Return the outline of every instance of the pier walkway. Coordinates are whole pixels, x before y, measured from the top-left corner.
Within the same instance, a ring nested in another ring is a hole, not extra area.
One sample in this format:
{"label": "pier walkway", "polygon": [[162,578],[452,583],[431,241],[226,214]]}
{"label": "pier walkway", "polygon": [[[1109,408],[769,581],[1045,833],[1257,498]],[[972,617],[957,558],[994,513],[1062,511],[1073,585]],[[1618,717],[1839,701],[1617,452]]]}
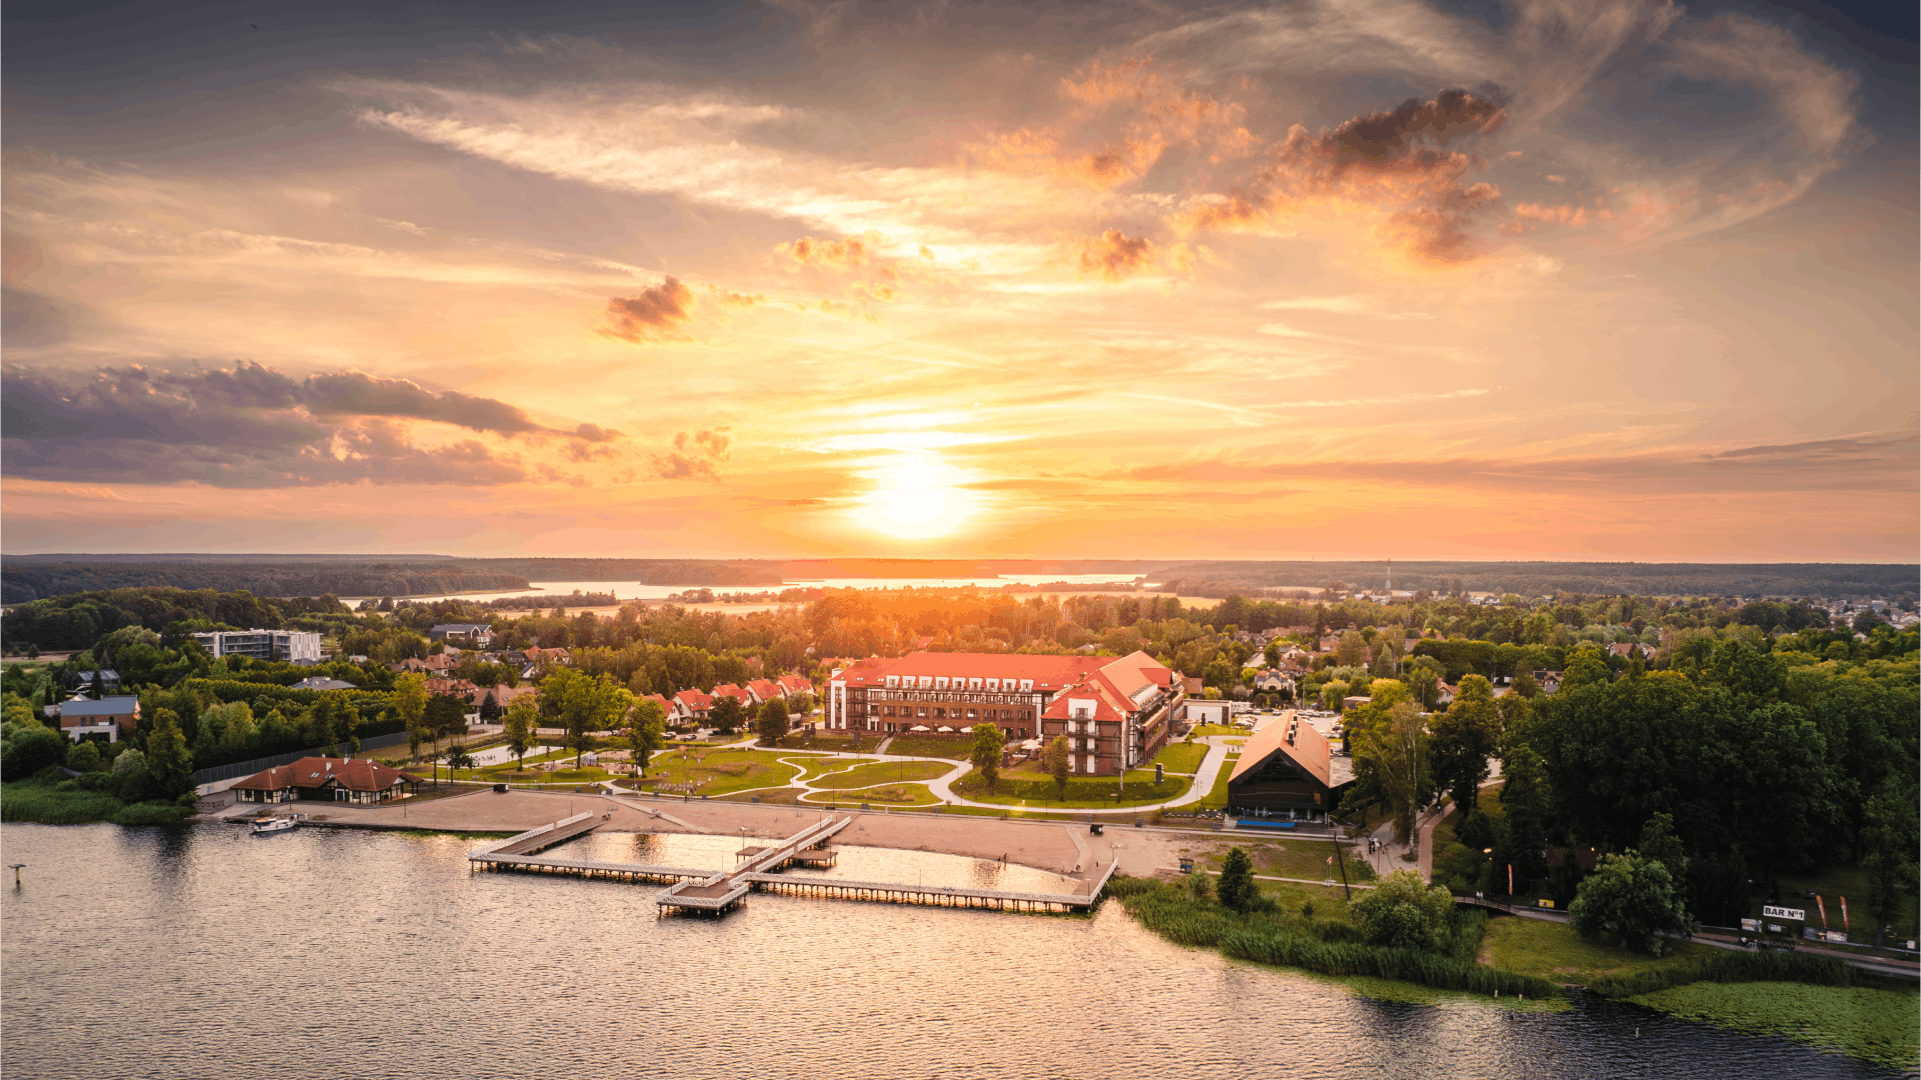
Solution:
{"label": "pier walkway", "polygon": [[751,890],[837,899],[1020,911],[1084,911],[1092,908],[1119,867],[1113,860],[1073,892],[1050,893],[785,875],[777,871],[789,866],[832,867],[839,852],[827,842],[855,821],[850,815],[822,821],[770,846],[749,846],[736,853],[738,865],[729,871],[647,864],[559,858],[538,853],[590,831],[604,822],[605,816],[585,812],[470,851],[469,862],[476,869],[559,875],[594,879],[669,884],[654,897],[662,913],[679,911],[721,914],[738,907]]}

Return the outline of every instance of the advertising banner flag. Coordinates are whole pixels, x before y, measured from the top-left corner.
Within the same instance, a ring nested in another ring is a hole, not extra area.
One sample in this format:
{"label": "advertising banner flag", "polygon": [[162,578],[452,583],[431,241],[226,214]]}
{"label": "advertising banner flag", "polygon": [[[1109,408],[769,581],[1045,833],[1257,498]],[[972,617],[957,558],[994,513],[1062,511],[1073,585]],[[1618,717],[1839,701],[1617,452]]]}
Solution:
{"label": "advertising banner flag", "polygon": [[1823,928],[1827,928],[1827,917],[1825,911],[1825,905],[1821,897],[1817,894],[1816,896],[1817,904]]}
{"label": "advertising banner flag", "polygon": [[1847,902],[1845,896],[1840,896],[1840,901],[1844,922],[1844,930],[1851,930],[1848,920]]}

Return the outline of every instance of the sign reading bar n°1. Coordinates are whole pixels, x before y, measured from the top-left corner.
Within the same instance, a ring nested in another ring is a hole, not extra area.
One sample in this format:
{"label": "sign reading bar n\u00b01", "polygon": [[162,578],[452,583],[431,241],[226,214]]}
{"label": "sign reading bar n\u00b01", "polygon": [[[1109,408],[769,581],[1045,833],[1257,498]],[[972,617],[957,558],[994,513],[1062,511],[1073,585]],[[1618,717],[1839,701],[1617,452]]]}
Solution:
{"label": "sign reading bar n\u00b01", "polygon": [[1764,917],[1796,921],[1805,921],[1806,916],[1805,909],[1801,909],[1764,905],[1763,910]]}

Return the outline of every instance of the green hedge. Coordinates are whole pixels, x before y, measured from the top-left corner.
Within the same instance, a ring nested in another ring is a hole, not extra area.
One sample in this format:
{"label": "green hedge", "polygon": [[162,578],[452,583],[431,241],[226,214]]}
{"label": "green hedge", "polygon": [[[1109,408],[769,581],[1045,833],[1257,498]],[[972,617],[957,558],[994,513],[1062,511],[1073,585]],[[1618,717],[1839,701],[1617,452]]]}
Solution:
{"label": "green hedge", "polygon": [[1913,989],[1913,984],[1868,973],[1833,957],[1788,951],[1718,952],[1689,962],[1600,977],[1588,987],[1591,992],[1610,998],[1636,996],[1701,981],[1727,983],[1776,981],[1840,987],[1863,986]]}
{"label": "green hedge", "polygon": [[[1012,798],[1040,801],[1053,801],[1057,799],[1057,787],[1052,779],[1015,779],[1003,773],[992,797],[1003,799]],[[1122,790],[1116,778],[1077,777],[1067,780],[1065,802],[1087,802],[1111,799]],[[1173,797],[1186,790],[1186,778],[1171,778],[1158,783],[1129,782],[1124,790],[1130,798]],[[965,797],[977,798],[988,793],[984,779],[977,773],[971,773],[952,786],[955,792]]]}
{"label": "green hedge", "polygon": [[275,684],[223,679],[190,678],[183,684],[192,691],[210,693],[223,704],[241,701],[249,703],[257,717],[279,704],[293,704],[307,709],[330,695],[335,701],[344,701],[363,716],[371,716],[388,705],[390,696],[386,692],[363,690],[335,690],[325,691],[289,688]]}

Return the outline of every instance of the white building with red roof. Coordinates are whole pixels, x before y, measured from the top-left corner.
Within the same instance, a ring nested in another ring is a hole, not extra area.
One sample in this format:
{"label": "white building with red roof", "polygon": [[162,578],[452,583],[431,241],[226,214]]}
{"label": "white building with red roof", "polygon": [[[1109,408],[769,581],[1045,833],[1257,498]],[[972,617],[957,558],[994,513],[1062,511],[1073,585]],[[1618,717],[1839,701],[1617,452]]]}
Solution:
{"label": "white building with red roof", "polygon": [[756,679],[749,682],[746,688],[753,696],[756,705],[763,704],[767,701],[777,698],[784,698],[785,694],[776,682],[766,679]]}
{"label": "white building with red roof", "polygon": [[828,728],[892,732],[946,727],[961,732],[981,723],[995,723],[1016,740],[1069,736],[1077,774],[1112,775],[1148,760],[1167,740],[1186,693],[1184,679],[1142,651],[1120,657],[915,652],[899,659],[871,658],[838,671],[826,686],[825,716]]}
{"label": "white building with red roof", "polygon": [[781,675],[776,682],[781,689],[784,695],[790,698],[797,694],[804,693],[811,694],[814,690],[814,686],[811,680],[802,675],[796,674]]}
{"label": "white building with red roof", "polygon": [[710,695],[694,689],[677,691],[673,697],[670,718],[681,723],[704,720],[708,718],[714,700]]}
{"label": "white building with red roof", "polygon": [[712,694],[712,698],[717,701],[723,698],[732,698],[741,704],[744,709],[752,710],[758,704],[751,692],[744,688],[731,683],[717,685]]}

